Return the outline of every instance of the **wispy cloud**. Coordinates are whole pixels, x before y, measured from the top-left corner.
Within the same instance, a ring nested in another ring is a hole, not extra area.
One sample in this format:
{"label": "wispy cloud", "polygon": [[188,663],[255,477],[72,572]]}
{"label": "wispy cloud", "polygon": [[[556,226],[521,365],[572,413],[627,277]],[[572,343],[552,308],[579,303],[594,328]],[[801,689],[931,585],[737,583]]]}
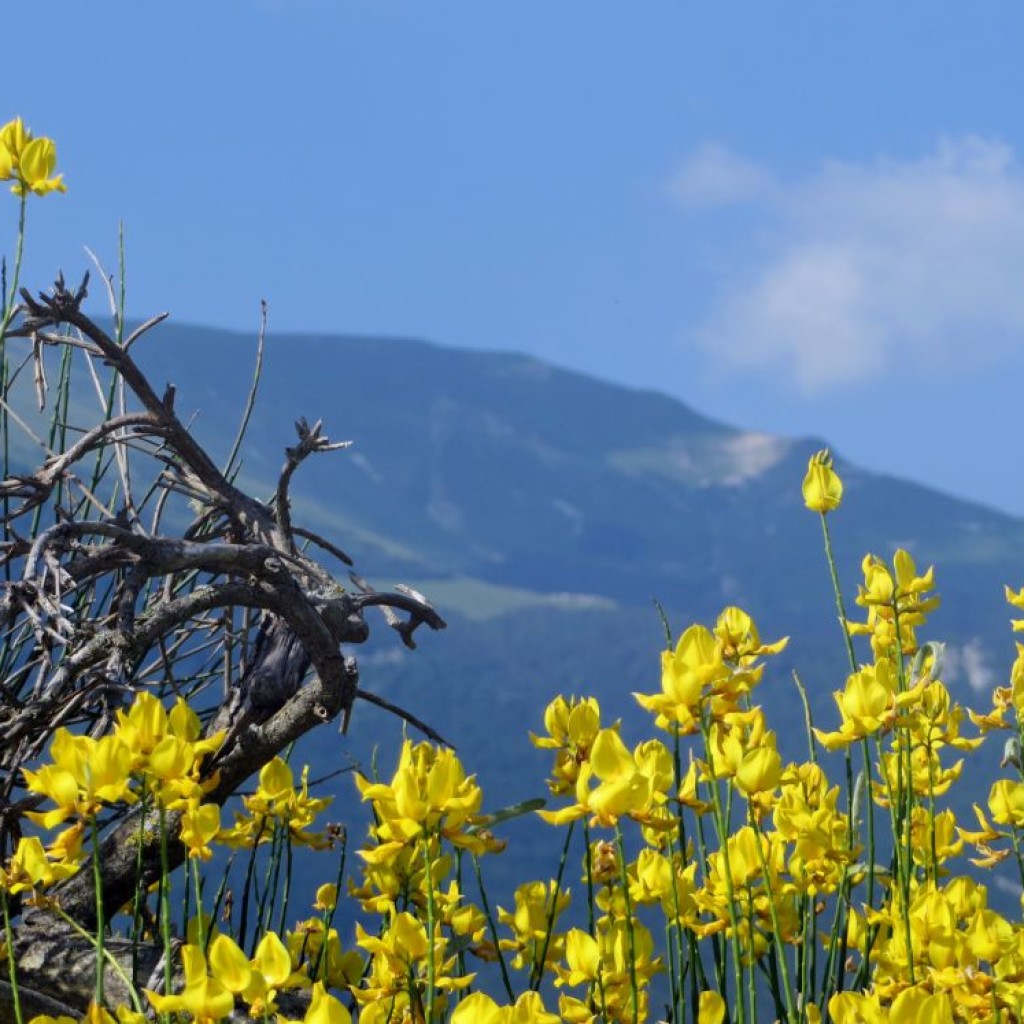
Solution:
{"label": "wispy cloud", "polygon": [[688,206],[703,207],[731,205],[765,199],[774,192],[775,184],[771,174],[758,164],[744,159],[717,144],[706,143],[686,160],[670,184],[671,192],[680,203]]}
{"label": "wispy cloud", "polygon": [[718,362],[752,370],[784,369],[805,394],[821,393],[844,382],[858,382],[930,361],[938,372],[960,373],[973,362],[994,359],[1024,339],[1024,170],[1009,147],[991,139],[969,137],[943,141],[932,154],[916,160],[881,159],[870,163],[827,162],[812,176],[792,183],[778,182],[767,170],[713,145],[700,148],[681,168],[670,186],[677,201],[691,211],[752,202],[763,221],[748,237],[757,238],[731,259],[717,299],[695,336]]}
{"label": "wispy cloud", "polygon": [[946,674],[942,677],[959,682],[961,676],[974,693],[989,693],[998,681],[997,674],[987,661],[985,648],[980,639],[976,637],[959,649],[951,646],[946,648],[947,667]]}

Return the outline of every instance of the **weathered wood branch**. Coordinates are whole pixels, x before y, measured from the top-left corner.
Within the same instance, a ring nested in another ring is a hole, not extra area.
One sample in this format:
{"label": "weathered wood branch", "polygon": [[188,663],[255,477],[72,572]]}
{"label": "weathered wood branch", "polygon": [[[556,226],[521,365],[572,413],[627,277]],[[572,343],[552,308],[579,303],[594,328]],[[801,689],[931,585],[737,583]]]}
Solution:
{"label": "weathered wood branch", "polygon": [[[36,468],[0,482],[0,736],[0,859],[6,856],[21,833],[20,818],[41,799],[25,792],[21,768],[40,756],[53,731],[64,724],[102,734],[116,709],[145,685],[164,698],[178,691],[177,673],[194,685],[189,662],[219,645],[223,653],[222,694],[206,728],[226,732],[225,742],[206,768],[217,781],[209,798],[221,804],[285,747],[318,725],[340,718],[347,729],[356,698],[372,700],[440,739],[425,723],[360,688],[356,659],[344,649],[369,637],[365,609],[378,607],[409,648],[420,626],[439,631],[446,623],[425,597],[405,587],[382,593],[354,573],[342,584],[295,541],[299,537],[350,566],[353,561],[339,545],[292,521],[290,493],[295,473],[309,455],[343,450],[350,442],[331,442],[319,422],[296,421],[298,443],[288,448],[270,503],[257,499],[229,480],[177,415],[173,386],[159,396],[128,351],[161,317],[148,321],[120,344],[81,310],[89,279],[72,292],[59,277],[51,292],[34,297],[24,290],[13,335],[32,339],[35,383],[42,398],[46,395],[44,348],[64,345],[83,350],[118,374],[141,408],[126,409],[91,428]],[[85,1006],[96,975],[93,949],[64,930],[65,959],[56,957],[51,914],[35,909],[19,924],[16,955],[33,1012],[55,1015]],[[104,905],[116,909],[160,875],[160,840],[156,824],[135,807],[110,824],[101,842]],[[53,890],[63,913],[87,931],[97,925],[92,873],[88,865]],[[164,528],[168,505],[181,506],[192,503],[192,517],[172,533]],[[104,509],[114,490],[103,482],[102,464],[117,466],[120,511]],[[234,609],[256,614],[257,632],[242,631],[243,643],[235,643]],[[148,488],[132,494],[141,466],[155,471]],[[171,868],[184,861],[185,849],[175,837],[170,846]],[[0,982],[0,1020],[10,993]]]}

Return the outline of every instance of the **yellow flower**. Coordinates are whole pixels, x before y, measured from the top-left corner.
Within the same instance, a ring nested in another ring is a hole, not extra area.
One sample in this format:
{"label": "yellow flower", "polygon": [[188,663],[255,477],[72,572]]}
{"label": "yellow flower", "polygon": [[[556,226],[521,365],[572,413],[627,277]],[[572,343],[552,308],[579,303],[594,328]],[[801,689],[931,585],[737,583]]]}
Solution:
{"label": "yellow flower", "polygon": [[345,1006],[336,998],[327,992],[322,982],[317,982],[313,987],[310,1005],[302,1021],[288,1020],[278,1015],[278,1024],[351,1024],[351,1015]]}
{"label": "yellow flower", "polygon": [[839,507],[841,503],[843,492],[843,483],[833,468],[833,459],[827,448],[812,455],[809,461],[808,468],[802,487],[803,496],[806,507],[823,515]]}
{"label": "yellow flower", "polygon": [[641,706],[657,714],[657,727],[670,731],[677,730],[682,734],[697,733],[700,703],[709,693],[710,687],[727,679],[730,675],[730,670],[723,660],[720,646],[711,631],[700,625],[692,625],[681,636],[674,651],[662,651],[662,693],[649,695],[634,693],[634,697]]}
{"label": "yellow flower", "polygon": [[[746,752],[736,771],[735,780],[736,786],[745,796],[774,791],[779,784],[782,772],[781,759],[774,745],[774,735],[768,732],[765,744]],[[772,743],[767,742],[767,737],[771,737]]]}
{"label": "yellow flower", "polygon": [[892,666],[888,659],[882,658],[873,665],[864,667],[848,677],[845,690],[833,694],[843,719],[839,731],[829,733],[817,728],[813,729],[820,742],[830,751],[848,746],[856,740],[892,728],[898,709],[913,702],[917,695],[911,692],[897,694]]}
{"label": "yellow flower", "polygon": [[184,811],[181,822],[180,838],[188,850],[189,857],[208,860],[213,856],[210,844],[220,831],[220,807],[215,804],[204,804],[202,805],[189,805]]}
{"label": "yellow flower", "polygon": [[994,821],[1000,824],[1019,827],[1024,825],[1024,783],[1004,779],[996,781],[991,788],[988,801],[989,809]]}
{"label": "yellow flower", "polygon": [[55,732],[50,749],[52,763],[44,765],[37,771],[23,769],[28,790],[48,796],[57,807],[49,812],[29,812],[28,816],[45,828],[51,828],[75,814],[83,820],[93,817],[104,804],[135,801],[136,797],[130,788],[131,755],[124,743],[116,736],[105,736],[97,740],[87,736],[77,736],[62,727]]}
{"label": "yellow flower", "polygon": [[[638,745],[634,752],[629,751],[615,729],[603,729],[593,743],[590,761],[582,766],[576,786],[576,803],[555,811],[538,811],[539,815],[550,824],[559,825],[568,823],[590,814],[594,823],[606,827],[613,825],[621,816],[628,816],[643,824],[669,828],[673,822],[657,812],[665,804],[673,773],[671,756],[662,744],[652,741]],[[591,789],[591,783],[596,780],[597,784]]]}
{"label": "yellow flower", "polygon": [[56,148],[53,140],[45,137],[34,138],[19,117],[0,128],[0,180],[15,180],[11,191],[22,197],[30,191],[40,195],[55,191],[66,191],[62,175],[53,176],[56,164]]}
{"label": "yellow flower", "polygon": [[534,970],[546,946],[544,966],[552,965],[561,958],[566,935],[554,931],[555,923],[571,901],[569,890],[560,889],[553,880],[547,885],[540,881],[529,882],[519,886],[515,892],[515,907],[512,912],[498,906],[498,920],[513,931],[513,938],[499,941],[500,948],[516,952],[511,964],[518,969],[526,966]]}
{"label": "yellow flower", "polygon": [[954,1024],[952,1008],[948,995],[944,992],[931,993],[922,987],[913,987],[900,992],[893,1001],[888,1014],[889,1024],[920,1024],[925,1021],[929,1024]]}
{"label": "yellow flower", "polygon": [[460,1002],[451,1016],[451,1024],[559,1024],[559,1016],[545,1010],[540,994],[531,990],[522,994],[511,1007],[501,1007],[489,996],[482,992],[473,993]]}
{"label": "yellow flower", "polygon": [[487,837],[474,829],[483,795],[473,776],[467,776],[460,761],[451,749],[435,747],[428,743],[413,744],[407,740],[404,744],[396,772],[389,783],[373,783],[358,773],[354,779],[364,801],[372,801],[378,822],[373,831],[383,850],[395,854],[405,845],[415,843],[421,836],[439,833],[455,845],[479,853],[490,849]]}
{"label": "yellow flower", "polygon": [[957,835],[954,813],[949,809],[933,814],[923,807],[916,807],[912,809],[911,822],[911,841],[915,856],[915,861],[923,866],[933,863],[933,850],[935,855],[934,860],[940,864],[946,860],[959,855],[964,845],[963,837]]}
{"label": "yellow flower", "polygon": [[944,768],[937,752],[928,750],[921,746],[913,746],[910,755],[910,778],[906,778],[904,753],[900,750],[882,754],[879,764],[880,774],[885,782],[872,782],[873,797],[879,806],[888,807],[890,789],[898,804],[908,786],[917,797],[940,796],[945,794],[962,773],[964,760],[960,759],[949,767]]}
{"label": "yellow flower", "polygon": [[326,883],[317,888],[315,896],[314,909],[325,911],[333,911],[337,905],[338,895],[337,885],[333,883]]}
{"label": "yellow flower", "polygon": [[849,991],[834,995],[829,1001],[828,1008],[830,1018],[834,1024],[887,1024],[889,1017],[887,1011],[883,1009],[876,993],[867,994]]}
{"label": "yellow flower", "polygon": [[558,968],[558,984],[573,986],[595,983],[598,979],[600,970],[600,951],[597,941],[587,932],[577,929],[571,929],[565,936],[565,961],[568,969]]}
{"label": "yellow flower", "polygon": [[363,958],[356,950],[343,952],[337,930],[332,928],[325,933],[324,921],[313,918],[300,923],[294,931],[287,934],[287,944],[294,963],[306,963],[308,975],[314,980],[323,980],[329,988],[341,989],[358,984],[363,972]]}
{"label": "yellow flower", "polygon": [[531,743],[538,748],[556,750],[553,776],[547,783],[550,791],[558,796],[572,792],[578,778],[580,765],[589,759],[591,746],[601,728],[599,703],[596,699],[571,697],[568,701],[559,695],[545,708],[544,721],[549,736],[540,736],[529,732]]}
{"label": "yellow flower", "polygon": [[188,944],[182,947],[181,954],[186,984],[180,993],[172,995],[164,995],[145,989],[146,996],[157,1013],[174,1013],[180,1011],[189,1013],[196,1024],[215,1024],[230,1013],[234,1006],[234,995],[218,978],[209,975],[205,956],[199,946]]}
{"label": "yellow flower", "polygon": [[8,869],[0,870],[0,885],[12,894],[39,888],[45,889],[56,882],[72,876],[78,871],[78,861],[67,861],[55,860],[48,857],[38,836],[21,837],[15,851],[10,860]]}
{"label": "yellow flower", "polygon": [[723,997],[717,991],[706,991],[699,994],[698,1024],[723,1024],[726,1008]]}
{"label": "yellow flower", "polygon": [[667,920],[681,924],[696,920],[696,911],[694,898],[697,863],[693,860],[683,869],[678,855],[671,860],[655,850],[645,849],[640,851],[635,864],[630,871],[630,898],[637,904],[658,902]]}
{"label": "yellow flower", "polygon": [[970,952],[979,959],[994,964],[1003,956],[1012,950],[1017,941],[1013,926],[1005,919],[992,910],[985,908],[973,914],[968,923],[967,934],[967,942]]}
{"label": "yellow flower", "polygon": [[[476,975],[454,973],[457,961],[455,956],[446,959],[446,939],[440,931],[436,931],[433,940],[429,940],[423,923],[407,912],[391,914],[385,931],[378,937],[369,935],[357,921],[356,928],[357,944],[371,954],[370,969],[361,986],[350,989],[361,1006],[360,1021],[367,1013],[371,1021],[390,1019],[393,1011],[401,1018],[411,990],[425,991],[429,961],[434,967],[433,983],[437,991],[457,990],[470,986]],[[384,1012],[378,1017],[374,1011],[375,1005]]]}
{"label": "yellow flower", "polygon": [[746,665],[756,658],[780,653],[788,644],[788,636],[768,645],[762,643],[756,626],[751,616],[741,608],[734,606],[729,606],[720,613],[714,631],[723,658],[726,662]]}
{"label": "yellow flower", "polygon": [[316,849],[326,849],[331,843],[323,833],[309,831],[316,816],[332,803],[333,797],[311,798],[308,791],[308,765],[303,767],[301,786],[296,790],[291,768],[282,758],[276,757],[261,768],[258,787],[254,795],[242,798],[246,813],[235,812],[235,825],[219,834],[219,841],[229,846],[248,847],[270,841],[273,836],[273,824],[288,829],[293,843]]}

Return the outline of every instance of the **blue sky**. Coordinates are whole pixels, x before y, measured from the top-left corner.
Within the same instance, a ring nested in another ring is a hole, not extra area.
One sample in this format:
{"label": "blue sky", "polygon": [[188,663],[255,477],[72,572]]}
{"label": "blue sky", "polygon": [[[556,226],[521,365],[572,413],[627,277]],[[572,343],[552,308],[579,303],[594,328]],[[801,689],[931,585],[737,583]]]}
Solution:
{"label": "blue sky", "polygon": [[[848,459],[1024,515],[1021,409],[1024,389],[1024,71],[1017,43],[1024,33],[1024,7],[1015,1],[890,0],[703,3],[618,0],[180,0],[174,2],[51,0],[31,17],[33,43],[5,47],[8,112],[55,139],[70,191],[31,204],[26,280],[43,286],[57,265],[74,275],[86,266],[85,244],[113,265],[119,220],[128,236],[128,310],[137,317],[167,308],[177,320],[256,331],[261,297],[270,303],[270,329],[405,335],[460,346],[524,351],[627,384],[668,391],[710,415],[750,429],[825,437]],[[13,240],[14,201],[3,226]]]}

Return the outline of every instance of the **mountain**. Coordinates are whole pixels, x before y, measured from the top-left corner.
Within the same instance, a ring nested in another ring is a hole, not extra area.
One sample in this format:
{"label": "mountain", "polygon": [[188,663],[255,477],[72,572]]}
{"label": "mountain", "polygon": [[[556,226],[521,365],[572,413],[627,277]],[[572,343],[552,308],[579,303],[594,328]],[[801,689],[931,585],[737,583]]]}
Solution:
{"label": "mountain", "polygon": [[[411,340],[271,334],[242,472],[257,490],[269,491],[298,417],[322,418],[330,437],[354,441],[346,452],[305,463],[295,484],[297,515],[353,553],[359,571],[381,587],[401,580],[428,594],[451,623],[446,633],[425,637],[418,652],[404,652],[380,632],[362,656],[363,684],[403,704],[444,733],[503,801],[535,795],[547,760],[533,753],[524,734],[540,728],[544,704],[559,692],[591,693],[637,737],[649,727],[629,692],[657,689],[664,632],[652,601],[663,603],[676,634],[692,621],[712,621],[724,605],[738,603],[753,614],[765,638],[794,638],[763,683],[775,726],[797,756],[805,732],[790,672],[800,670],[819,722],[835,720],[831,692],[844,683],[845,662],[817,516],[803,508],[799,489],[809,455],[826,444],[821,438],[790,439],[732,429],[661,393],[624,388],[520,355],[462,351]],[[846,490],[843,508],[829,518],[849,612],[866,552],[889,558],[898,545],[910,550],[922,568],[935,562],[943,606],[933,617],[928,638],[949,641],[948,682],[959,697],[985,707],[988,687],[1005,677],[1014,652],[1002,586],[1024,583],[1024,521],[847,463],[836,453]],[[180,410],[198,409],[195,429],[216,451],[227,452],[251,378],[256,342],[249,336],[167,324],[139,346],[139,358],[157,380],[177,383]],[[367,741],[398,732],[398,724],[370,707],[358,709],[354,750],[364,757]],[[914,421],[894,415],[893,440],[913,460]]]}
{"label": "mountain", "polygon": [[[355,558],[358,572],[381,588],[403,581],[426,593],[450,622],[447,632],[422,637],[418,652],[406,652],[381,622],[360,657],[362,685],[401,704],[445,734],[483,781],[491,807],[541,794],[548,758],[530,747],[526,730],[540,730],[545,703],[559,693],[592,693],[634,742],[653,733],[629,693],[657,690],[664,631],[653,601],[661,602],[676,634],[692,621],[710,622],[729,603],[753,613],[765,639],[791,635],[790,648],[772,664],[759,693],[790,757],[805,755],[803,716],[790,673],[799,670],[819,725],[835,722],[831,694],[845,679],[845,660],[817,517],[803,509],[800,487],[809,455],[826,444],[819,438],[790,439],[732,429],[658,393],[624,388],[520,355],[461,351],[407,339],[271,334],[254,414],[244,448],[243,481],[257,493],[270,493],[299,416],[321,420],[332,440],[350,439],[351,449],[304,463],[293,486],[296,519],[334,540]],[[988,688],[1005,678],[1014,653],[1002,585],[1024,583],[1024,521],[847,463],[836,453],[846,490],[843,508],[829,518],[850,614],[865,552],[889,558],[898,545],[910,550],[922,568],[934,562],[944,606],[933,616],[927,638],[949,641],[948,682],[958,697],[985,708]],[[134,353],[157,385],[175,382],[179,414],[195,409],[194,429],[216,457],[226,460],[253,376],[256,339],[242,334],[165,323],[140,342]],[[401,723],[368,704],[357,709],[351,736],[343,741],[330,728],[311,737],[307,751],[320,769],[367,761],[379,742],[383,772],[401,734]],[[893,410],[893,442],[913,460],[914,434],[927,426],[902,410]],[[337,785],[344,817],[354,802],[347,779]]]}

